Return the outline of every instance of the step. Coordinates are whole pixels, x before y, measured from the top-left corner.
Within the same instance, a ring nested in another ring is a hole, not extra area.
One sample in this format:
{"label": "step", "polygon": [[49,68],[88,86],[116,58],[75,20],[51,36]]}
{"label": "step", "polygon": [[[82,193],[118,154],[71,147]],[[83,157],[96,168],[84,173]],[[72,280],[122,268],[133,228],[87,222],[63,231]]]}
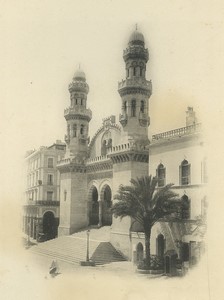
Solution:
{"label": "step", "polygon": [[[87,234],[86,230],[84,230],[69,236],[62,236],[39,244],[30,248],[31,252],[39,255],[43,255],[76,264],[86,259],[87,247]],[[113,262],[122,261],[127,260],[109,243],[110,230],[110,226],[99,228],[90,229],[89,250],[89,257],[97,263],[95,264],[103,264]]]}

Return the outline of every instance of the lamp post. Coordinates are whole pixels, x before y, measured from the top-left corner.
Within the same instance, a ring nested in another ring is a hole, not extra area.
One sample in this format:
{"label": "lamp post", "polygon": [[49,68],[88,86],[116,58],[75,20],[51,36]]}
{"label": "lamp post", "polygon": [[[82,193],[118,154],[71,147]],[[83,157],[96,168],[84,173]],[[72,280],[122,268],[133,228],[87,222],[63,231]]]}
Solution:
{"label": "lamp post", "polygon": [[87,233],[87,248],[86,261],[89,262],[89,235],[90,231],[88,228]]}

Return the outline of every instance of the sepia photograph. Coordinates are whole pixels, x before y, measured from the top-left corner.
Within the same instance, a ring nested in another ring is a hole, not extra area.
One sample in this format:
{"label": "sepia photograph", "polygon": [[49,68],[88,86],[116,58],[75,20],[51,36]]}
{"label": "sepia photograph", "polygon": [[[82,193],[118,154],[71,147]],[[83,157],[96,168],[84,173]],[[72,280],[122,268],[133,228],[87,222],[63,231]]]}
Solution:
{"label": "sepia photograph", "polygon": [[0,64],[2,72],[1,93],[1,134],[2,142],[0,246],[0,289],[3,299],[111,299],[123,300],[142,299],[204,299],[221,299],[222,230],[223,226],[221,193],[223,132],[223,107],[219,101],[221,81],[216,73],[218,65],[222,65],[223,44],[217,42],[221,36],[223,24],[221,17],[224,7],[220,1],[137,1],[52,1],[19,1],[1,2],[1,38],[2,42]]}

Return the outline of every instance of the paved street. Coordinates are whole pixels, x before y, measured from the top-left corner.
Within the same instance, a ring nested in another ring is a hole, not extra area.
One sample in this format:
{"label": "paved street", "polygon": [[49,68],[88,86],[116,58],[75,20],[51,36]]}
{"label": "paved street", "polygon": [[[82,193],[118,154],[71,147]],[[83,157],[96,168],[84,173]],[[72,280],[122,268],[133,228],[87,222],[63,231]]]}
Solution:
{"label": "paved street", "polygon": [[[185,296],[184,300],[190,300],[199,299],[208,300],[208,294],[206,272],[194,271],[188,276],[184,278],[169,278],[165,276],[155,277],[151,275],[140,275],[135,272],[135,268],[131,262],[118,262],[96,267],[83,267],[58,261],[60,274],[52,279],[48,273],[52,258],[33,254],[26,250],[21,249],[17,249],[16,253],[12,256],[3,255],[0,260],[0,283],[2,299],[11,299],[15,300],[26,299],[39,300],[84,299],[110,300],[116,298],[116,300],[149,299],[157,300],[164,299],[183,299],[181,295]],[[198,275],[200,273],[200,280]]]}

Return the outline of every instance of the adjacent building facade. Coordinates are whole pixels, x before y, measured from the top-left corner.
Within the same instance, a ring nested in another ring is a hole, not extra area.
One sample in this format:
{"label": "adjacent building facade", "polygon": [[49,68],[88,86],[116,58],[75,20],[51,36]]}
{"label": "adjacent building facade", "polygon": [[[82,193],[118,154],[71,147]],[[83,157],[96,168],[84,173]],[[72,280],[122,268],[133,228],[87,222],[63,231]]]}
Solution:
{"label": "adjacent building facade", "polygon": [[[127,47],[123,52],[126,74],[126,78],[118,83],[118,91],[121,97],[120,106],[119,124],[117,125],[115,115],[105,118],[102,125],[91,139],[88,135],[92,112],[87,107],[87,97],[89,89],[84,72],[78,69],[69,85],[70,105],[65,109],[64,114],[67,125],[67,131],[65,136],[66,148],[55,151],[55,157],[61,157],[57,160],[57,172],[51,173],[47,167],[45,175],[33,169],[28,174],[28,183],[42,180],[42,186],[30,186],[27,190],[27,199],[34,202],[42,199],[60,201],[60,213],[58,235],[69,235],[88,226],[111,226],[110,240],[112,244],[128,258],[137,261],[143,259],[144,247],[144,235],[138,227],[133,225],[130,218],[116,219],[112,216],[110,209],[113,202],[113,197],[116,193],[120,184],[130,184],[130,179],[150,174],[159,177],[158,188],[172,182],[180,197],[186,205],[184,210],[180,211],[176,222],[165,220],[154,226],[151,239],[151,247],[152,253],[161,256],[168,251],[175,251],[180,258],[193,264],[200,256],[204,226],[201,221],[205,214],[206,193],[205,188],[207,180],[206,165],[206,158],[201,130],[201,126],[197,121],[192,107],[188,108],[184,127],[155,135],[149,140],[148,128],[150,124],[149,111],[149,100],[152,93],[152,83],[146,79],[146,69],[149,56],[148,50],[145,46],[144,36],[136,29],[131,35]],[[59,206],[50,206],[43,208],[36,204],[27,206],[30,215],[24,221],[25,227],[31,215],[40,218],[44,213],[44,209],[52,210],[58,218]],[[40,152],[32,153],[28,158],[31,165],[38,155],[48,156],[49,151],[54,151],[47,148],[45,155]],[[52,181],[51,174],[56,182],[56,176],[60,172],[58,184],[44,187],[48,180]]]}
{"label": "adjacent building facade", "polygon": [[27,151],[25,161],[25,165],[27,177],[26,178],[25,204],[23,207],[23,231],[31,237],[35,239],[44,235],[46,239],[57,237],[57,229],[59,222],[59,205],[60,184],[59,173],[56,167],[57,163],[64,156],[66,144],[59,141],[58,141],[49,147],[42,147],[38,150]]}

